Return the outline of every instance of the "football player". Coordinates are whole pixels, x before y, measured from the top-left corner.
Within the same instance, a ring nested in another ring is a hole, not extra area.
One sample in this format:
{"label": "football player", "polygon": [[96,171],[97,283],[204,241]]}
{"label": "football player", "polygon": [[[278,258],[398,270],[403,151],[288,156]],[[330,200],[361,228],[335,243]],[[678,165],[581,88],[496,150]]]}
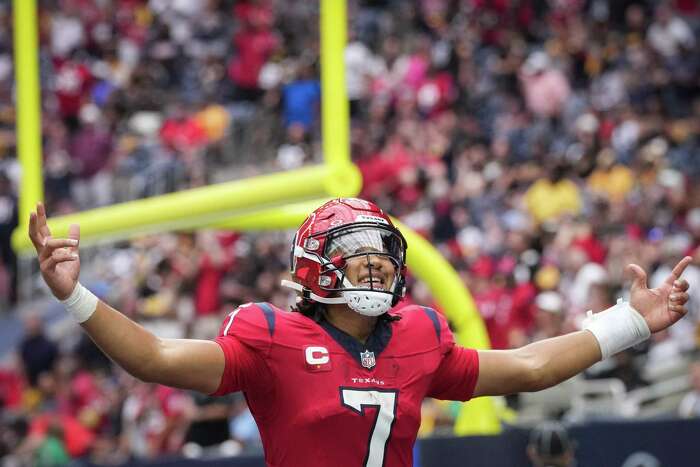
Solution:
{"label": "football player", "polygon": [[29,235],[37,251],[42,276],[53,293],[102,350],[129,373],[142,380],[219,395],[242,390],[260,430],[268,466],[412,466],[412,448],[419,428],[421,400],[426,397],[464,401],[474,397],[540,390],[562,382],[600,360],[648,338],[650,334],[669,327],[686,313],[688,283],[680,277],[691,258],[681,260],[660,288],[647,289],[645,272],[637,265],[627,267],[633,278],[630,300],[589,317],[584,330],[506,351],[473,350],[456,345],[444,318],[434,310],[417,305],[391,310],[405,293],[406,241],[385,213],[374,204],[358,199],[334,199],[312,212],[296,233],[291,252],[291,281],[283,283],[299,293],[299,300],[292,313],[283,311],[268,303],[248,303],[227,315],[218,336],[212,341],[161,339],[101,301],[79,283],[79,226],[71,226],[68,238],[52,238],[46,223],[45,208],[40,204],[30,218]]}

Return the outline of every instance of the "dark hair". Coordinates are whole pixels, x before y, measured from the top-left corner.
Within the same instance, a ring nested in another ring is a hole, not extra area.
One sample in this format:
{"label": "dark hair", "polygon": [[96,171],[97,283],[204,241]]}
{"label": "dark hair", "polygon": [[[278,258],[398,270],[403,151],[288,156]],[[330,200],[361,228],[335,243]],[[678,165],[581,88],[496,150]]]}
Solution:
{"label": "dark hair", "polygon": [[574,447],[573,446],[566,429],[561,423],[550,421],[545,421],[534,428],[530,433],[529,444],[536,454],[545,458],[557,457],[563,455]]}
{"label": "dark hair", "polygon": [[[291,311],[300,313],[310,318],[318,323],[326,319],[326,307],[324,304],[305,298],[299,298],[295,306],[292,306]],[[391,322],[397,321],[401,319],[401,316],[395,315],[391,315],[387,312],[379,316],[379,319]]]}

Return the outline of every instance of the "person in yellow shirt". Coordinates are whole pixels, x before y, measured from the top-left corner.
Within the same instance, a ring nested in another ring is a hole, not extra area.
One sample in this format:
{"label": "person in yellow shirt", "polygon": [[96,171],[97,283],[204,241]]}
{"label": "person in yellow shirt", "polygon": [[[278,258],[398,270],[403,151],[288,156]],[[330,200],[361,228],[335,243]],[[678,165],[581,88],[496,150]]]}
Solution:
{"label": "person in yellow shirt", "polygon": [[222,140],[227,135],[230,125],[230,115],[223,106],[216,104],[210,104],[205,106],[198,112],[194,115],[194,119],[199,123],[204,130],[210,142],[217,142]]}
{"label": "person in yellow shirt", "polygon": [[617,164],[615,160],[615,154],[611,149],[607,148],[599,153],[597,159],[597,167],[589,176],[587,182],[588,186],[593,193],[603,196],[611,202],[616,203],[624,200],[634,185],[634,179],[632,171],[627,167],[621,164]]}
{"label": "person in yellow shirt", "polygon": [[537,223],[554,220],[565,214],[575,215],[581,212],[582,202],[579,189],[574,182],[565,177],[567,167],[563,164],[557,164],[549,171],[549,177],[543,177],[537,180],[527,191],[525,195],[525,200],[528,211]]}

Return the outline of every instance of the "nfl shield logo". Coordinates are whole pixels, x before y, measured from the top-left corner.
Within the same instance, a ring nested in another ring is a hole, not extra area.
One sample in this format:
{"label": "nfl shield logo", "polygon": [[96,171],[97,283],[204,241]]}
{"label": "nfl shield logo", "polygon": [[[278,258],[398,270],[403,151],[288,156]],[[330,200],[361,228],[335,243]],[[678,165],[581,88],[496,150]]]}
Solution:
{"label": "nfl shield logo", "polygon": [[369,369],[373,368],[376,364],[374,353],[370,351],[360,352],[362,366]]}

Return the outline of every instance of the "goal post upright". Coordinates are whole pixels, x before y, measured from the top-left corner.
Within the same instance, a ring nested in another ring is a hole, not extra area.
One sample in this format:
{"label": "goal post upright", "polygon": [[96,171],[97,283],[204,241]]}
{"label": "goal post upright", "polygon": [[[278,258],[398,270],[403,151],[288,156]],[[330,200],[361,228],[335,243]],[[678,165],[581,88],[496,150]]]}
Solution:
{"label": "goal post upright", "polygon": [[22,170],[19,192],[19,228],[26,233],[29,221],[29,215],[39,201],[43,200],[42,154],[40,88],[38,33],[38,22],[36,6],[36,0],[14,0],[12,5],[13,11],[14,69],[16,95],[15,99],[16,109],[16,131],[18,159]]}

